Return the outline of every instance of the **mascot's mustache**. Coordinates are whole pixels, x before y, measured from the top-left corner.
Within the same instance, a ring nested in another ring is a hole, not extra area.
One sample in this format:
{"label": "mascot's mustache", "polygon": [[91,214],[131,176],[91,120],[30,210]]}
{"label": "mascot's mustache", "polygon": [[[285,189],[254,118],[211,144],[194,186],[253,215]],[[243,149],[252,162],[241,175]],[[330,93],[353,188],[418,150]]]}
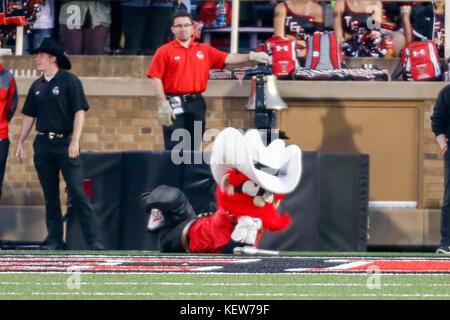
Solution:
{"label": "mascot's mustache", "polygon": [[248,195],[241,193],[236,193],[230,196],[225,192],[218,191],[217,196],[218,203],[217,204],[237,217],[248,215],[247,216],[257,217],[262,220],[264,229],[272,231],[278,231],[286,228],[291,221],[289,214],[280,215],[277,208],[281,200],[277,197],[275,197],[273,203],[266,203],[262,206],[258,207],[254,205],[254,198]]}

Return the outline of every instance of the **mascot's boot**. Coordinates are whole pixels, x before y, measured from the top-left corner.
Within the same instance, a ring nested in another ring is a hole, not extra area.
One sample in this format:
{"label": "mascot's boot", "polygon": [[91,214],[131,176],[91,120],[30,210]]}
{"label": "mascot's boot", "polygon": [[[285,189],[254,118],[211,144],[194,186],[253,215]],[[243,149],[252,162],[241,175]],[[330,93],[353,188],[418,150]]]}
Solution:
{"label": "mascot's boot", "polygon": [[[153,231],[167,224],[174,226],[185,220],[194,218],[197,216],[187,198],[182,191],[177,188],[164,185],[160,185],[151,192],[144,192],[141,197],[141,199],[147,212],[151,213],[150,220],[152,220],[152,214],[154,219],[158,226],[150,226],[152,223],[149,221],[149,230]],[[161,218],[157,215],[162,213],[164,222],[161,224]],[[160,209],[160,213],[156,210],[153,209]]]}

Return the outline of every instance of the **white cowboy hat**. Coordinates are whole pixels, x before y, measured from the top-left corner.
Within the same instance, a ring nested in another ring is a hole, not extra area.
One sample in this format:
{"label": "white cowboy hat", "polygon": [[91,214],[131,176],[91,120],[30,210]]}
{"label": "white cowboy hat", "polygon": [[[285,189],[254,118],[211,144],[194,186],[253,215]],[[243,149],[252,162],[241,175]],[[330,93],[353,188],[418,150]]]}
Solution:
{"label": "white cowboy hat", "polygon": [[263,144],[259,131],[255,129],[248,130],[244,136],[236,129],[230,127],[221,131],[215,140],[212,149],[211,159],[210,163],[213,176],[216,182],[220,185],[225,174],[233,169],[237,169],[258,185],[268,191],[279,194],[286,194],[292,192],[299,183],[302,171],[301,156],[301,149],[296,145],[290,145],[286,147],[284,141],[280,139],[273,140],[267,147]]}

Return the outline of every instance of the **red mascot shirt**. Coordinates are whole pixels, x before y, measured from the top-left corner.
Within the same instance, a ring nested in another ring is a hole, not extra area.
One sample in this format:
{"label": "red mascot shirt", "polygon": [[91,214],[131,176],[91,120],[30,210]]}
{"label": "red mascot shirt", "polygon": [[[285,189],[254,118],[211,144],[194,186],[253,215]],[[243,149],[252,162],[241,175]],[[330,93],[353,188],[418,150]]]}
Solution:
{"label": "red mascot shirt", "polygon": [[202,253],[222,253],[221,247],[229,242],[236,223],[236,218],[228,213],[224,209],[220,209],[210,216],[198,219],[188,231],[188,235],[190,239],[189,247],[191,252]]}
{"label": "red mascot shirt", "polygon": [[[212,215],[207,217],[203,217],[197,220],[189,230],[188,235],[190,239],[189,246],[190,252],[197,253],[223,253],[221,247],[227,244],[231,241],[231,235],[237,224],[237,219],[224,209],[219,209]],[[263,230],[261,229],[258,234],[254,246],[256,246],[260,240]]]}

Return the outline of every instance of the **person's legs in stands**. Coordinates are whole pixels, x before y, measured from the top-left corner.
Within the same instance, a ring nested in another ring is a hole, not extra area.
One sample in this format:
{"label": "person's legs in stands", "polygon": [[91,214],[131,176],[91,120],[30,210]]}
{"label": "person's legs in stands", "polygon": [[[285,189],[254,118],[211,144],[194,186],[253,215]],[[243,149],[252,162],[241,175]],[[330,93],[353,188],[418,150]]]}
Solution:
{"label": "person's legs in stands", "polygon": [[120,43],[122,34],[122,19],[120,2],[116,1],[110,1],[111,9],[111,14],[110,37],[110,49],[113,54],[116,54],[120,52],[122,48]]}
{"label": "person's legs in stands", "polygon": [[84,36],[83,40],[84,54],[89,55],[101,55],[105,54],[105,47],[108,35],[109,28],[104,26],[98,26],[94,28],[88,28],[84,29]]}
{"label": "person's legs in stands", "polygon": [[37,29],[33,30],[32,45],[33,49],[35,49],[39,47],[44,39],[50,37],[50,38],[53,37],[53,28],[49,28],[51,29]]}
{"label": "person's legs in stands", "polygon": [[145,33],[144,48],[144,53],[148,55],[152,55],[160,46],[168,42],[168,38],[170,30],[170,18],[174,11],[173,7],[160,7],[154,6],[149,8],[147,19],[148,23],[147,32]]}
{"label": "person's legs in stands", "polygon": [[72,55],[81,55],[83,52],[83,29],[70,29],[65,25],[60,25],[59,29],[59,33],[60,41],[64,48],[67,54]]}
{"label": "person's legs in stands", "polygon": [[123,6],[122,9],[122,23],[125,40],[124,49],[124,54],[138,54],[142,51],[143,47],[143,39],[146,32],[146,8],[139,8]]}

